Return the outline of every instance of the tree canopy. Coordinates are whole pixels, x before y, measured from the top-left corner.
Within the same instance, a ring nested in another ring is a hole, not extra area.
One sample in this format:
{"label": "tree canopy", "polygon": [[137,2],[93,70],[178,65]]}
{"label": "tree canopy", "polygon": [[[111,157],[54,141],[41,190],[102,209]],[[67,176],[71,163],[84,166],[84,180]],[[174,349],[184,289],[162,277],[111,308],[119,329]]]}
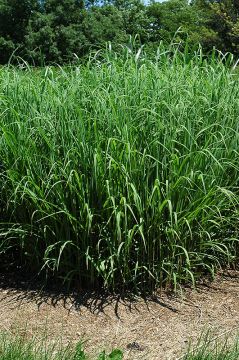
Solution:
{"label": "tree canopy", "polygon": [[183,44],[187,41],[188,46],[193,49],[200,44],[207,53],[214,47],[224,52],[232,52],[237,55],[239,54],[239,0],[194,0],[190,2],[186,0],[169,0],[162,3],[152,1],[147,5],[139,0],[40,0],[0,0],[0,63],[4,64],[9,61],[13,53],[36,65],[56,62],[60,64],[70,62],[76,57],[81,58],[88,55],[90,51],[100,49],[105,46],[105,42],[110,41],[114,47],[127,43],[130,36],[138,36],[139,42],[150,52],[157,47],[161,41],[169,43],[173,40]]}

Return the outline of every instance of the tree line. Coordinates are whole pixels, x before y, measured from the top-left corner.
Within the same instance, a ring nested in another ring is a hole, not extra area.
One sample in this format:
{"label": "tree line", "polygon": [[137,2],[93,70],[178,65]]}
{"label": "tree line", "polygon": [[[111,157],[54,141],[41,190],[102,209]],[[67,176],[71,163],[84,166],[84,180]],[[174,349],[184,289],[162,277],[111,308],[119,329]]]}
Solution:
{"label": "tree line", "polygon": [[146,4],[140,0],[35,0],[0,0],[0,63],[5,64],[16,57],[20,57],[29,62],[36,65],[51,63],[56,63],[60,64],[74,61],[74,59],[87,57],[91,51],[95,51],[104,47],[106,42],[110,41],[113,48],[128,43],[130,37],[137,36],[137,41],[148,51],[152,51],[157,48],[160,42],[169,43],[173,41],[183,44],[187,42],[188,46],[193,49],[200,44],[206,53],[215,48],[223,52],[231,52],[239,56],[239,0],[223,0],[219,1],[209,0],[169,0],[162,3],[152,1]]}

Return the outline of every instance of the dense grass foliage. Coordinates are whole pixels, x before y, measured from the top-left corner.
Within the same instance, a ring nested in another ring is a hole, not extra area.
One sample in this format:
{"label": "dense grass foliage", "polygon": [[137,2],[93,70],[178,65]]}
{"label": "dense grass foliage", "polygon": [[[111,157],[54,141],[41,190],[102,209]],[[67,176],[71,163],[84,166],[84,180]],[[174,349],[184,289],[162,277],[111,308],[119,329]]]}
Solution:
{"label": "dense grass foliage", "polygon": [[42,271],[50,276],[55,275],[72,285],[75,280],[82,286],[104,286],[111,289],[128,288],[145,289],[151,286],[161,286],[194,280],[205,271],[213,274],[216,268],[236,263],[238,256],[238,201],[239,89],[238,75],[233,66],[233,57],[204,59],[200,51],[191,58],[186,53],[167,51],[162,46],[153,60],[146,59],[140,51],[135,55],[128,52],[120,56],[110,52],[102,59],[99,53],[84,66],[64,68],[45,67],[41,69],[4,67],[0,69],[0,172],[1,200],[0,253],[14,254],[14,259],[34,271]]}

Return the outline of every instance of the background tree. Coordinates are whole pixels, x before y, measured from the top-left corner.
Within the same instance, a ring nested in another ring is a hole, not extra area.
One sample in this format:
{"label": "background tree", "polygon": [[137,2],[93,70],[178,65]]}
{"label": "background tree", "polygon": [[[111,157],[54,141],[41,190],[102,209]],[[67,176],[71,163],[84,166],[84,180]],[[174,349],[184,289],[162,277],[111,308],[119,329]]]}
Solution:
{"label": "background tree", "polygon": [[149,52],[157,48],[160,42],[168,43],[172,41],[183,44],[187,41],[190,49],[194,49],[200,42],[205,52],[210,52],[214,46],[224,52],[229,51],[239,55],[239,0],[193,0],[189,2],[185,0],[169,0],[162,3],[152,1],[148,6],[141,0],[20,0],[0,0],[0,63],[6,63],[14,52],[34,64],[39,65],[49,63],[63,63],[72,61],[76,55],[80,58],[87,56],[90,51],[100,49],[105,46],[105,42],[110,41],[115,48],[121,44],[127,44],[130,36],[137,39],[136,46],[144,45],[145,50]]}
{"label": "background tree", "polygon": [[87,11],[83,21],[83,30],[85,37],[88,41],[89,46],[89,50],[99,49],[106,46],[104,45],[108,40],[114,44],[121,44],[127,42],[127,35],[126,31],[124,27],[124,20],[122,12],[118,10],[114,5],[107,5],[100,7],[93,6],[89,11]]}
{"label": "background tree", "polygon": [[0,0],[0,62],[3,63],[7,61],[11,55],[14,49],[19,49],[19,54],[22,49],[23,44],[26,33],[29,20],[33,12],[39,10],[39,2],[36,0]]}
{"label": "background tree", "polygon": [[211,15],[211,27],[217,32],[220,39],[220,49],[224,52],[230,51],[238,55],[239,53],[239,0],[224,0],[220,2],[213,2],[211,5],[212,12]]}
{"label": "background tree", "polygon": [[187,0],[171,0],[162,3],[152,2],[146,9],[147,17],[149,20],[149,29],[151,36],[149,36],[149,41],[157,44],[161,40],[169,44],[173,39],[177,42],[183,42],[187,41],[191,47],[197,46],[199,43],[207,49],[211,48],[217,43],[217,34],[209,25],[206,12],[195,3],[191,3],[189,4]]}
{"label": "background tree", "polygon": [[26,51],[28,60],[32,60],[35,64],[53,62],[62,63],[73,59],[75,53],[80,57],[84,55],[85,47],[87,41],[82,31],[82,25],[85,14],[84,5],[81,0],[46,0],[42,5],[40,11],[34,13],[29,21],[27,34],[25,38]]}

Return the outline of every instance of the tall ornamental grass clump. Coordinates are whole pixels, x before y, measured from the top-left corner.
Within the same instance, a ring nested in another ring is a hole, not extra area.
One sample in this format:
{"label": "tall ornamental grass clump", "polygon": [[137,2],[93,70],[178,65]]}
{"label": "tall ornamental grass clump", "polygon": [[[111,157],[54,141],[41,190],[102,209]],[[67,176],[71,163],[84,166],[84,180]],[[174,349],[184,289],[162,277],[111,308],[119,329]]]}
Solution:
{"label": "tall ornamental grass clump", "polygon": [[79,283],[83,286],[104,286],[112,290],[131,288],[143,290],[147,288],[172,284],[176,287],[180,282],[192,281],[205,272],[214,273],[215,269],[236,263],[239,254],[238,237],[239,164],[238,160],[239,130],[239,88],[238,73],[233,65],[234,61],[231,56],[223,57],[214,53],[205,60],[200,50],[192,56],[160,47],[153,60],[138,52],[118,55],[110,51],[103,57],[98,54],[85,65],[67,67],[19,68],[8,66],[0,69],[0,168],[1,203],[0,246],[1,254],[13,254],[14,259],[31,270],[44,272],[49,276],[56,276],[69,284]]}

